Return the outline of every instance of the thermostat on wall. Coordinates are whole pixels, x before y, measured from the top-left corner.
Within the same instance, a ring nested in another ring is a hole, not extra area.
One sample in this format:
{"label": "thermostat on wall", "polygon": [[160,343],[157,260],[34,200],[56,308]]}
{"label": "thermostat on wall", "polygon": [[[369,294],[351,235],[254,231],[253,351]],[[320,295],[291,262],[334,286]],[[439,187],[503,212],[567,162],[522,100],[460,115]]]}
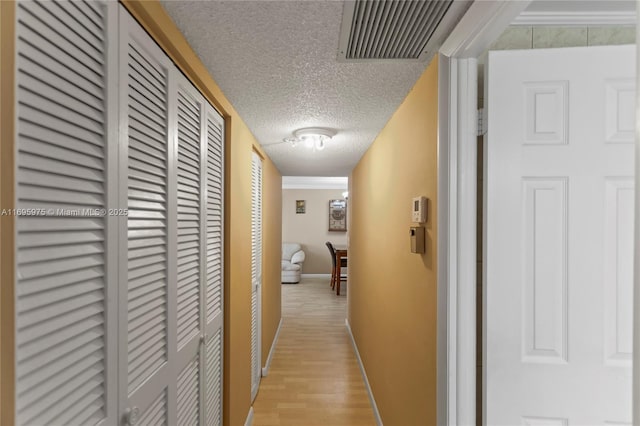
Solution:
{"label": "thermostat on wall", "polygon": [[425,223],[427,220],[427,198],[422,196],[413,198],[412,207],[412,222],[417,223]]}

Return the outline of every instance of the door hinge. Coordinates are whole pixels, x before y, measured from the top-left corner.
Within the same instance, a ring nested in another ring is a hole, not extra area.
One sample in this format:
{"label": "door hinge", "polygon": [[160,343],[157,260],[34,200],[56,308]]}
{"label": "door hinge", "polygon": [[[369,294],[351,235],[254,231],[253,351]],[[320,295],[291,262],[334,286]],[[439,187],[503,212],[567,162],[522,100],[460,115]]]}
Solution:
{"label": "door hinge", "polygon": [[477,119],[477,136],[482,136],[486,134],[487,132],[487,110],[484,108],[482,108],[478,110]]}

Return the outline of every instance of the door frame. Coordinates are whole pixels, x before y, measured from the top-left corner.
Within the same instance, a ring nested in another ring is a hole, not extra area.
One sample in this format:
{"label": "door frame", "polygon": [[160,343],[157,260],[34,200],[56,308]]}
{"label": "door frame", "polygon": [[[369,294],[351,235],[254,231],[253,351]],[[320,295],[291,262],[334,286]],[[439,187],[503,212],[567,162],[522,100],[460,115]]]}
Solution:
{"label": "door frame", "polygon": [[[438,282],[437,319],[437,425],[476,425],[476,259],[477,129],[478,124],[477,115],[478,59],[527,6],[532,1],[475,1],[471,6],[439,50],[438,93],[438,192],[437,214],[439,227],[437,241]],[[636,254],[640,251],[640,124],[636,124],[635,229]],[[634,291],[634,346],[633,365],[640,366],[640,291]],[[582,25],[604,24],[609,15],[600,17],[589,15],[588,20],[577,17]],[[633,395],[640,395],[640,367],[633,370]],[[635,255],[634,287],[640,289],[640,256]],[[633,409],[634,424],[640,422],[640,403],[636,397]],[[547,20],[531,21],[528,25],[542,25],[554,21],[554,16],[546,16]],[[638,88],[640,88],[640,51],[636,43],[638,67],[636,74]],[[640,111],[640,89],[637,93],[637,111]],[[637,38],[640,42],[640,29],[637,27]],[[556,19],[555,25],[563,24]]]}

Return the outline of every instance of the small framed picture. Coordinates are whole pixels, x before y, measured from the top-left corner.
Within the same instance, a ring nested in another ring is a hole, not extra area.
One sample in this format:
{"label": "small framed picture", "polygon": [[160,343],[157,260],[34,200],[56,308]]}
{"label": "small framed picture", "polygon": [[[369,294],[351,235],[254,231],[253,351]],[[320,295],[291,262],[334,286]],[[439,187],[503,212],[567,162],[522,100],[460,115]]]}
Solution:
{"label": "small framed picture", "polygon": [[305,200],[296,200],[296,214],[305,214],[306,212],[306,204]]}
{"label": "small framed picture", "polygon": [[334,200],[330,200],[329,205],[329,231],[346,232],[347,228],[347,203],[345,199],[338,199]]}

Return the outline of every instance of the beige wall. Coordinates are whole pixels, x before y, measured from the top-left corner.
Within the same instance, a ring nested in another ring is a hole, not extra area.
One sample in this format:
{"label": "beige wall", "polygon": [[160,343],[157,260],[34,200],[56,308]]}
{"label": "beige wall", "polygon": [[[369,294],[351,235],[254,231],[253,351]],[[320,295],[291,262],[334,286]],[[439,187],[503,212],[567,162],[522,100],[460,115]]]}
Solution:
{"label": "beige wall", "polygon": [[[436,424],[436,281],[437,141],[437,59],[434,59],[407,97],[358,164],[352,173],[350,198],[352,221],[350,233],[348,318],[384,424],[391,426],[419,426]],[[426,254],[411,254],[409,236],[411,199],[420,195],[428,197],[428,221],[426,225]]]}
{"label": "beige wall", "polygon": [[[309,274],[330,274],[332,266],[330,255],[325,243],[330,240],[334,245],[346,246],[347,242],[346,232],[328,232],[328,219],[329,199],[343,199],[342,193],[347,189],[283,189],[282,194],[282,241],[287,242],[297,242],[303,245],[306,257],[303,266],[302,273]],[[296,200],[306,200],[306,214],[296,214],[295,209]],[[347,228],[351,225],[347,222]]]}

